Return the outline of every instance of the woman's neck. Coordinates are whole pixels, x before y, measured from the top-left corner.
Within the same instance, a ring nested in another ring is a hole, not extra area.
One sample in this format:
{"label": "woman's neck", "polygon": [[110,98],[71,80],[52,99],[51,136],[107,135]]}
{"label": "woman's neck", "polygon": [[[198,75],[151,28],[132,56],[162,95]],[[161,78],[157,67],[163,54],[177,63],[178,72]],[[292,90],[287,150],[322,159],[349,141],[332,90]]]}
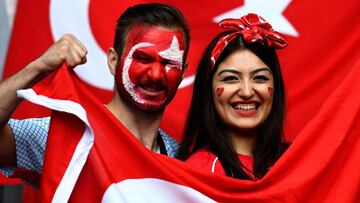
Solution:
{"label": "woman's neck", "polygon": [[253,148],[255,144],[256,138],[256,132],[249,132],[251,131],[245,132],[241,132],[228,131],[227,133],[227,137],[229,138],[232,143],[234,147],[236,152],[240,154],[251,156],[253,155]]}

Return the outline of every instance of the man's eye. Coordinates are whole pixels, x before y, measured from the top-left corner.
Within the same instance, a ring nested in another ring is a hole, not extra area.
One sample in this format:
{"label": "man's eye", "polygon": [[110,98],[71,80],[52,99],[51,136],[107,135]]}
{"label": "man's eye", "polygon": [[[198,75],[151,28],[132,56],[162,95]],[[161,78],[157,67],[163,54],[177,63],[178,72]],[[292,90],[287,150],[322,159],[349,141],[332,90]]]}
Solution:
{"label": "man's eye", "polygon": [[176,67],[176,66],[180,67],[181,65],[181,63],[174,61],[169,60],[165,60],[161,63],[164,65],[168,65],[172,67]]}
{"label": "man's eye", "polygon": [[144,63],[148,63],[152,61],[152,59],[148,57],[140,56],[134,56],[133,58],[137,61]]}
{"label": "man's eye", "polygon": [[133,55],[132,59],[142,63],[148,63],[152,61],[153,60],[151,56],[148,55],[141,52],[137,52],[137,50]]}

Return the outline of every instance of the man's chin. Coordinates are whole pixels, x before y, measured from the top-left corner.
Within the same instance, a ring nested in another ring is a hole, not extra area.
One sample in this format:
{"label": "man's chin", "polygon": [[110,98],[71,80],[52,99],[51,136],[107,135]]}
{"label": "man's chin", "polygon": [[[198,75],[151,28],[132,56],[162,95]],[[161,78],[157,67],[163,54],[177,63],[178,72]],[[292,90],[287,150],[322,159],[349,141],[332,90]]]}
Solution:
{"label": "man's chin", "polygon": [[144,112],[153,113],[160,113],[164,111],[166,104],[162,103],[160,104],[156,104],[146,103],[144,104],[138,103],[134,105],[140,110]]}
{"label": "man's chin", "polygon": [[[149,99],[139,99],[142,97],[138,96],[133,96],[126,91],[125,89],[120,89],[120,87],[118,90],[118,94],[121,100],[125,102],[131,108],[135,109],[139,111],[151,113],[159,113],[163,112],[167,104],[167,99],[163,99],[157,98],[157,101],[156,101]],[[162,101],[159,100],[164,100]]]}

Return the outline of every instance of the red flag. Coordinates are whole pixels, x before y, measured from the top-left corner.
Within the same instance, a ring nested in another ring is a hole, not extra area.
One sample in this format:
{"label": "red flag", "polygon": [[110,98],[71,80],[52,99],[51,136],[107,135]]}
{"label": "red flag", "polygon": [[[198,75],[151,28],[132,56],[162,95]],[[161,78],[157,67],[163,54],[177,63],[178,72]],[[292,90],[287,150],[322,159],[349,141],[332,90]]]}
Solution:
{"label": "red flag", "polygon": [[147,150],[90,92],[73,72],[64,67],[55,74],[36,85],[33,89],[19,91],[20,95],[33,102],[54,109],[45,158],[41,186],[44,201],[99,202],[133,201],[138,202],[168,202],[171,197],[171,202],[356,202],[359,198],[360,165],[356,162],[360,153],[360,121],[360,84],[357,77],[360,73],[360,59],[340,86],[335,90],[316,115],[302,131],[292,145],[263,179],[255,182],[218,176],[208,172],[198,171],[182,162]]}

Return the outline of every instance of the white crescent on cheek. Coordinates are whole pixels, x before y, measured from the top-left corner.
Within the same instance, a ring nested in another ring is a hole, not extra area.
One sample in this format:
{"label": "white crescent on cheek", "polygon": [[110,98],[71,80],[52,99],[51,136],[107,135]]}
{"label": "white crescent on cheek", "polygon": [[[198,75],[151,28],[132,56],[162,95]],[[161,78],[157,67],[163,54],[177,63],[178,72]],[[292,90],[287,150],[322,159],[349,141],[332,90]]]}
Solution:
{"label": "white crescent on cheek", "polygon": [[132,62],[132,56],[134,52],[135,51],[140,48],[152,46],[154,45],[152,43],[142,42],[144,43],[139,43],[133,46],[126,57],[124,64],[122,75],[122,79],[124,87],[126,90],[131,96],[133,100],[137,102],[142,104],[146,102],[142,99],[137,97],[134,88],[135,85],[131,82],[129,74],[129,69]]}
{"label": "white crescent on cheek", "polygon": [[169,64],[168,63],[165,67],[167,73],[171,68],[180,68],[178,69],[182,70],[182,63],[184,51],[179,49],[179,45],[178,40],[175,35],[173,38],[169,48],[163,51],[157,53],[160,55],[160,56],[176,64],[173,65]]}

